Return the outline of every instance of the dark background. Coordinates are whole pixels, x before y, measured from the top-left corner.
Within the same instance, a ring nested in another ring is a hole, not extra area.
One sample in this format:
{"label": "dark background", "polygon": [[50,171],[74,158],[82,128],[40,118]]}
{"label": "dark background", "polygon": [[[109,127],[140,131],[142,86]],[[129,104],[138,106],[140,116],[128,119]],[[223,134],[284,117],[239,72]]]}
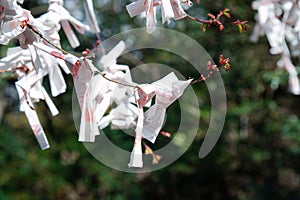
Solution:
{"label": "dark background", "polygon": [[[53,99],[60,111],[58,116],[52,117],[43,101],[36,104],[39,116],[52,147],[45,151],[40,150],[23,113],[18,112],[18,97],[14,87],[14,79],[2,75],[1,82],[0,98],[3,114],[0,130],[0,199],[171,199],[300,199],[300,140],[299,97],[287,93],[288,73],[275,66],[279,56],[271,56],[266,38],[262,37],[256,45],[248,41],[254,24],[254,12],[251,7],[251,0],[240,1],[203,0],[188,11],[191,16],[206,17],[207,12],[216,13],[224,7],[229,7],[233,18],[248,19],[250,27],[248,32],[240,34],[235,26],[225,25],[225,30],[220,32],[215,28],[208,29],[205,33],[201,32],[201,25],[188,19],[170,23],[170,28],[182,32],[199,42],[209,53],[213,59],[217,60],[220,53],[231,59],[232,69],[227,73],[223,71],[222,75],[226,90],[228,111],[224,128],[220,139],[210,154],[202,159],[198,159],[198,153],[209,124],[210,116],[210,98],[204,83],[193,86],[199,98],[201,117],[199,133],[186,153],[169,166],[154,172],[143,174],[129,174],[113,170],[97,161],[86,149],[83,144],[77,141],[78,137],[72,117],[72,77],[65,75],[68,86],[67,93]],[[125,8],[129,1],[117,0],[95,1],[97,15],[104,39],[128,29],[144,26],[145,20],[138,17],[130,19]],[[171,55],[148,51],[150,52],[139,52],[143,62],[154,62],[166,64],[170,66],[179,67],[186,63],[179,58],[175,58]],[[31,10],[34,16],[38,16],[47,10],[47,1],[24,1],[24,7]],[[80,20],[84,18],[82,2],[65,1],[66,7],[72,10],[72,14]],[[84,36],[77,35],[83,45],[75,50],[79,52],[92,45],[95,36],[88,34]],[[62,47],[73,52],[62,32]],[[122,143],[130,148],[134,138],[127,137]],[[187,77],[195,77],[187,66],[184,70]],[[176,105],[168,110],[170,116],[176,113]],[[1,55],[5,57],[5,46],[1,46]],[[294,64],[299,64],[299,59],[294,59]],[[171,124],[165,130],[172,130]],[[14,46],[13,40],[8,46]],[[48,83],[46,78],[44,82],[46,87]]]}

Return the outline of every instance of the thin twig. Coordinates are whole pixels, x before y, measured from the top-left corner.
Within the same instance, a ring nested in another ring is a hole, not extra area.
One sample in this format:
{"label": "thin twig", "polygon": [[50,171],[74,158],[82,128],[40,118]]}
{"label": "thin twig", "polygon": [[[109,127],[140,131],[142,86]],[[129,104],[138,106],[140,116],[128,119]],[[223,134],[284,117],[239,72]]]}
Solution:
{"label": "thin twig", "polygon": [[40,37],[48,43],[54,47],[59,50],[64,54],[65,54],[65,55],[69,53],[63,49],[55,44],[54,43],[43,36],[42,33],[41,33],[37,30],[34,29],[31,25],[27,23],[26,26],[30,29]]}
{"label": "thin twig", "polygon": [[10,71],[11,70],[0,70],[0,73],[6,73]]}
{"label": "thin twig", "polygon": [[105,73],[99,72],[102,76],[104,78],[107,80],[121,85],[129,87],[134,87],[132,88],[138,87],[136,85],[132,85],[127,83],[120,82],[109,78],[107,78]]}
{"label": "thin twig", "polygon": [[213,22],[210,20],[206,20],[197,18],[187,14],[187,17],[195,21],[199,22],[203,24],[210,24]]}

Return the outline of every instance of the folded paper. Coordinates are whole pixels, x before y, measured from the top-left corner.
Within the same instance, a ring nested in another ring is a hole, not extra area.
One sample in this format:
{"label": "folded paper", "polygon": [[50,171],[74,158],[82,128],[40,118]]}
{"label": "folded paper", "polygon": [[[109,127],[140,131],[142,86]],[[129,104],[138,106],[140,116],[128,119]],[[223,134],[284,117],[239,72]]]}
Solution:
{"label": "folded paper", "polygon": [[179,20],[187,16],[187,15],[184,10],[185,9],[189,9],[193,4],[191,1],[187,0],[188,1],[182,0],[139,0],[125,6],[130,17],[134,17],[145,12],[146,19],[146,23],[147,31],[151,33],[155,30],[156,24],[157,23],[156,16],[156,7],[161,6],[162,23],[166,22],[170,23],[170,19]]}
{"label": "folded paper", "polygon": [[156,100],[155,98],[155,104],[148,109],[145,113],[145,117],[143,129],[142,133],[144,138],[154,143],[163,125],[166,110],[168,106],[169,106],[182,95],[186,87],[190,84],[191,80],[184,81],[180,81],[173,72],[163,78],[151,84],[155,87]]}

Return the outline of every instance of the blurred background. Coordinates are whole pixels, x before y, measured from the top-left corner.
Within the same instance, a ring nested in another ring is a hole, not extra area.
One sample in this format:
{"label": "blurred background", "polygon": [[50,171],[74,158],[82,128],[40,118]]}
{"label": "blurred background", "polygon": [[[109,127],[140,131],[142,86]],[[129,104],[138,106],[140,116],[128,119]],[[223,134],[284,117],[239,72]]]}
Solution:
{"label": "blurred background", "polygon": [[[220,139],[209,155],[202,159],[197,156],[210,122],[210,98],[204,82],[193,86],[198,98],[201,111],[198,134],[188,151],[171,165],[160,170],[143,174],[130,174],[117,171],[102,164],[87,151],[83,144],[77,141],[78,135],[73,121],[72,110],[72,76],[65,76],[68,86],[67,93],[53,99],[61,113],[53,118],[43,101],[36,104],[39,117],[52,147],[45,151],[40,150],[24,114],[19,112],[17,92],[14,87],[14,79],[4,75],[0,78],[0,113],[1,117],[0,136],[0,199],[114,199],[118,200],[129,199],[246,199],[300,199],[300,115],[299,96],[292,95],[287,91],[288,73],[277,67],[276,63],[280,56],[269,55],[269,46],[265,37],[261,37],[258,43],[254,44],[248,41],[253,28],[255,12],[251,8],[252,0],[202,0],[187,11],[190,15],[203,18],[209,13],[218,13],[220,9],[230,8],[233,19],[248,20],[250,26],[248,32],[240,34],[236,27],[226,26],[222,33],[213,27],[202,33],[200,24],[188,19],[177,21],[163,26],[183,33],[197,41],[207,50],[216,62],[220,53],[231,59],[232,69],[228,72],[223,71],[222,76],[226,89],[228,110],[225,125]],[[119,0],[94,0],[95,7],[104,39],[120,32],[145,25],[145,20],[139,17],[130,18],[124,6],[131,1]],[[135,52],[134,62],[128,64],[132,66],[138,59],[145,63],[155,62],[181,68],[186,77],[197,77],[189,67],[184,66],[186,62],[167,53],[159,53],[155,51]],[[24,8],[31,10],[36,17],[47,11],[47,0],[24,0]],[[75,18],[84,21],[83,4],[80,0],[65,0],[65,6]],[[78,52],[91,47],[96,39],[93,35],[78,35],[82,45],[74,51]],[[133,142],[133,137],[116,137],[115,140],[121,143],[130,150]],[[163,130],[173,132],[172,124],[176,124],[177,117],[173,117]],[[62,45],[66,50],[73,52],[63,33],[61,33]],[[176,105],[169,108],[167,116],[176,116]],[[0,46],[0,56],[5,57],[7,46]],[[163,145],[166,141],[159,140],[157,146]],[[299,59],[293,59],[295,65],[299,64]],[[47,78],[43,83],[49,88]],[[8,46],[16,45],[13,41]]]}

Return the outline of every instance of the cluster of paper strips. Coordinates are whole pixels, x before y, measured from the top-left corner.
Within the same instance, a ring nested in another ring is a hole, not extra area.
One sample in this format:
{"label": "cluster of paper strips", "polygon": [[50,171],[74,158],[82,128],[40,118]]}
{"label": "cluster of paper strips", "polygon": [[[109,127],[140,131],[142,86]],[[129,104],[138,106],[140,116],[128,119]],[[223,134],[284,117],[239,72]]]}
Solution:
{"label": "cluster of paper strips", "polygon": [[[93,28],[83,24],[71,16],[67,10],[63,6],[63,0],[49,0],[49,5],[48,12],[38,18],[34,18],[29,11],[22,8],[18,3],[23,3],[23,1],[0,1],[1,19],[0,43],[6,45],[12,39],[17,38],[21,46],[17,47],[9,48],[7,52],[7,56],[0,60],[0,69],[3,71],[11,71],[17,76],[18,80],[15,84],[20,97],[20,110],[25,112],[30,125],[42,149],[46,149],[50,147],[33,105],[33,103],[44,99],[53,116],[58,114],[58,111],[42,84],[44,76],[49,75],[51,93],[54,97],[66,91],[66,84],[59,66],[69,75],[70,69],[64,61],[55,57],[48,52],[40,51],[47,48],[53,50],[46,40],[50,41],[59,48],[60,46],[59,32],[61,25],[72,47],[80,46],[78,40],[69,23],[69,21],[78,32],[83,33],[85,30],[94,32]],[[94,13],[91,8],[86,11]],[[91,1],[87,1],[86,4],[91,4]],[[39,36],[44,36],[45,40]]]}
{"label": "cluster of paper strips", "polygon": [[256,42],[260,36],[265,34],[268,40],[271,47],[269,53],[277,55],[281,55],[281,59],[278,62],[278,66],[286,69],[289,74],[289,91],[296,95],[300,95],[300,84],[297,71],[291,60],[291,56],[300,56],[300,2],[293,0],[258,0],[253,2],[252,6],[257,12],[256,18],[257,22],[254,28],[253,33],[250,39],[254,42]]}
{"label": "cluster of paper strips", "polygon": [[156,6],[160,6],[161,10],[162,22],[163,23],[167,22],[170,23],[170,19],[179,20],[187,16],[186,12],[183,10],[186,10],[190,8],[193,4],[190,0],[139,0],[137,1],[132,3],[126,6],[126,8],[131,18],[141,14],[146,17],[146,25],[148,29],[149,32],[153,32],[157,22],[156,15]]}
{"label": "cluster of paper strips", "polygon": [[[129,66],[117,64],[116,60],[125,48],[125,44],[121,41],[109,52],[100,59],[100,63],[103,68],[102,72],[95,68],[89,60],[82,58],[80,59],[80,66],[78,71],[74,77],[74,84],[82,113],[81,118],[79,134],[79,141],[90,142],[94,142],[95,136],[99,135],[99,128],[102,129],[110,125],[112,129],[122,129],[135,128],[136,135],[133,149],[131,154],[129,167],[143,167],[142,154],[142,137],[154,143],[162,127],[166,110],[166,108],[182,95],[186,87],[190,84],[191,80],[183,81],[178,80],[174,73],[171,73],[159,80],[151,84],[143,84],[139,85],[133,82],[131,76]],[[156,96],[155,104],[151,106],[151,99]],[[150,107],[144,114],[143,107]],[[104,113],[111,107],[109,114]],[[115,106],[112,108],[112,103]]]}
{"label": "cluster of paper strips", "polygon": [[[14,73],[18,79],[15,84],[20,98],[20,110],[25,114],[41,148],[46,149],[50,147],[46,136],[34,107],[34,102],[44,99],[53,116],[58,114],[58,110],[51,99],[43,85],[43,80],[45,76],[49,75],[51,93],[53,98],[66,91],[66,85],[60,67],[67,74],[72,74],[74,86],[81,111],[81,117],[79,135],[79,141],[86,142],[95,142],[95,136],[100,134],[99,130],[109,126],[113,129],[125,129],[134,128],[136,133],[135,140],[129,163],[130,167],[143,167],[142,152],[142,139],[144,138],[154,143],[163,125],[167,107],[182,95],[186,87],[190,84],[192,80],[180,81],[173,72],[153,83],[139,85],[133,82],[128,65],[117,64],[117,59],[126,48],[125,43],[121,41],[100,59],[99,64],[103,69],[96,68],[86,54],[79,58],[61,49],[60,44],[60,38],[58,33],[62,27],[73,49],[80,45],[78,40],[70,24],[80,33],[90,31],[96,34],[98,39],[100,30],[97,24],[91,0],[85,0],[84,4],[88,25],[83,24],[70,15],[68,11],[64,8],[62,0],[49,0],[48,12],[37,18],[32,17],[30,11],[23,9],[19,4],[23,1],[0,1],[1,19],[0,43],[5,45],[12,39],[17,38],[21,46],[8,49],[6,57],[0,59],[0,70]],[[163,5],[166,20],[172,17],[178,19],[185,16],[179,1],[173,0],[155,2]],[[150,1],[146,3],[152,8],[154,2]],[[155,103],[151,104],[154,96],[156,96]],[[144,113],[144,107],[150,108]],[[169,12],[172,6],[173,11]]]}

